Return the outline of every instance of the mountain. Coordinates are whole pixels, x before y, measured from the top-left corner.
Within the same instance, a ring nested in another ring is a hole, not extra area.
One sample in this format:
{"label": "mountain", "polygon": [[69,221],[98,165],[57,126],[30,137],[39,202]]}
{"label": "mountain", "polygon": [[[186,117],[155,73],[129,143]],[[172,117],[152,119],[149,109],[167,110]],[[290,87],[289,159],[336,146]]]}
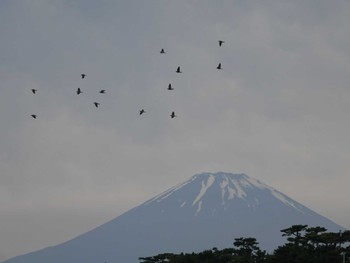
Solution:
{"label": "mountain", "polygon": [[340,226],[318,214],[273,188],[244,174],[220,173],[203,173],[194,176],[187,181],[164,192],[107,223],[100,226],[67,242],[61,244],[7,260],[6,263],[56,263],[69,262],[80,263],[115,262],[132,263],[139,262],[138,257],[155,255],[160,253],[169,252],[173,253],[199,251],[216,247],[220,249],[232,246],[235,237],[256,237],[261,248],[270,251],[286,241],[281,236],[280,230],[289,227],[294,224],[306,224],[310,226],[322,226],[331,231],[345,230]]}

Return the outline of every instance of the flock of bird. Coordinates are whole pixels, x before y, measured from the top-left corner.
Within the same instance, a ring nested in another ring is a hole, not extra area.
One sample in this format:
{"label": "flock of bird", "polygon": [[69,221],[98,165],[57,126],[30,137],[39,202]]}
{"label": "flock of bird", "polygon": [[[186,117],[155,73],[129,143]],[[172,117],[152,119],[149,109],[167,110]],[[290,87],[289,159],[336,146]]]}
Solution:
{"label": "flock of bird", "polygon": [[[76,94],[79,95],[83,93],[82,89],[79,86],[76,91]],[[171,119],[172,119],[178,116],[175,113],[175,111],[172,111],[170,115]],[[139,115],[142,115],[146,113],[145,109],[141,109],[140,111],[139,109]],[[182,73],[181,68],[182,67],[178,66],[175,72],[178,73]],[[172,91],[174,90],[170,82],[167,89],[167,90]],[[97,109],[100,105],[100,103],[95,101],[96,102],[93,102],[94,105]],[[218,42],[220,47],[225,43],[223,40],[219,40]],[[222,66],[220,62],[216,68],[219,70],[222,70]],[[85,79],[86,75],[87,74],[82,73],[81,75],[80,73],[81,79]],[[98,92],[101,94],[105,94],[106,92],[107,91],[103,89]],[[30,116],[35,119],[37,119],[37,114],[31,114]],[[166,54],[166,53],[163,47],[160,52],[160,54]],[[34,95],[37,93],[37,89],[31,89],[31,90]]]}
{"label": "flock of bird", "polygon": [[[83,93],[83,91],[78,87],[76,91],[76,94],[79,95]],[[94,107],[98,108],[100,104],[100,103],[95,101],[95,102],[92,103],[96,106]],[[32,93],[35,95],[37,93],[37,89],[31,89]],[[98,92],[101,94],[105,94],[106,92],[107,91],[103,89]],[[37,119],[37,114],[31,114],[30,116],[35,119]],[[86,74],[81,74],[81,79],[84,79],[86,76]]]}

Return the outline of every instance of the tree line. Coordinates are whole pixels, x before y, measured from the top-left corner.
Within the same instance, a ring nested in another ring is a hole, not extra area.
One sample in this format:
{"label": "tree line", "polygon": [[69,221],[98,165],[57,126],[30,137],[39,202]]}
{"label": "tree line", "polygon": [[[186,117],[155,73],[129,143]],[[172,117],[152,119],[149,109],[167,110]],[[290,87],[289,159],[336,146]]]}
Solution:
{"label": "tree line", "polygon": [[328,232],[326,228],[322,227],[308,227],[308,225],[292,225],[291,227],[281,230],[283,236],[287,237],[287,242],[283,245],[279,246],[270,254],[259,248],[259,244],[255,238],[251,237],[246,238],[242,237],[234,239],[233,247],[220,250],[215,248],[197,253],[179,253],[181,254],[165,253],[148,257],[139,257],[140,263],[335,263],[350,262],[350,231]]}

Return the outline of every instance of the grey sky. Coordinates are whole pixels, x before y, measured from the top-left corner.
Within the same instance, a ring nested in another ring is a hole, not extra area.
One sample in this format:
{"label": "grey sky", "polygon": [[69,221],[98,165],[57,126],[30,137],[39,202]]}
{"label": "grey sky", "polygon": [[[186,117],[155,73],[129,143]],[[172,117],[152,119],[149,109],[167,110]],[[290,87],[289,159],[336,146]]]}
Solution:
{"label": "grey sky", "polygon": [[[319,213],[350,229],[349,185],[350,155],[349,123],[350,101],[350,1],[268,1],[210,1],[158,0],[140,1],[82,1],[0,0],[0,124],[0,260],[62,242],[103,223],[197,173],[221,171],[244,173],[274,187]],[[170,119],[170,112],[175,110],[179,118]],[[176,66],[182,66],[182,74],[175,74]],[[85,92],[80,95],[74,94],[78,86]],[[142,116],[137,115],[142,107],[148,112]],[[218,39],[226,40],[222,47],[218,48]],[[172,92],[165,90],[170,82],[174,88]],[[101,102],[99,110],[94,107],[93,101]],[[223,71],[216,70],[217,63],[222,63]],[[99,89],[106,89],[107,95],[98,94]],[[35,121],[30,116],[33,112],[39,116]],[[84,80],[79,77],[82,72],[88,74]],[[32,87],[38,90],[36,95],[31,94]],[[158,53],[165,48],[165,56]]]}

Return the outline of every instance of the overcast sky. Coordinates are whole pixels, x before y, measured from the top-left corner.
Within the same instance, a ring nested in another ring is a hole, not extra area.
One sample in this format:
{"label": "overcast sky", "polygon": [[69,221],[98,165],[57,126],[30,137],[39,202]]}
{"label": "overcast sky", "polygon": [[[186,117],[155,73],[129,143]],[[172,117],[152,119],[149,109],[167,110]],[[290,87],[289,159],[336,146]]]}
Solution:
{"label": "overcast sky", "polygon": [[[157,0],[81,1],[1,0],[0,5],[0,251],[0,260],[63,242],[110,220],[165,190],[203,171],[243,173],[260,180],[346,228],[350,228],[350,116],[350,2],[345,0],[334,1],[322,0],[266,0],[262,1],[224,0]],[[182,74],[175,74],[176,66],[181,66]],[[78,86],[84,91],[79,96],[75,93]],[[176,112],[178,118],[169,118],[172,111]],[[175,91],[166,91],[170,82]],[[94,101],[101,103],[99,109],[93,106]],[[218,63],[222,63],[223,70],[216,70]],[[219,38],[225,41],[221,48],[218,44]],[[143,107],[147,114],[138,116]],[[80,73],[86,73],[86,78],[81,80]],[[100,89],[105,89],[107,94],[99,94]],[[34,96],[30,89],[38,89]],[[163,47],[167,54],[159,53]],[[35,113],[38,119],[30,118]]]}

